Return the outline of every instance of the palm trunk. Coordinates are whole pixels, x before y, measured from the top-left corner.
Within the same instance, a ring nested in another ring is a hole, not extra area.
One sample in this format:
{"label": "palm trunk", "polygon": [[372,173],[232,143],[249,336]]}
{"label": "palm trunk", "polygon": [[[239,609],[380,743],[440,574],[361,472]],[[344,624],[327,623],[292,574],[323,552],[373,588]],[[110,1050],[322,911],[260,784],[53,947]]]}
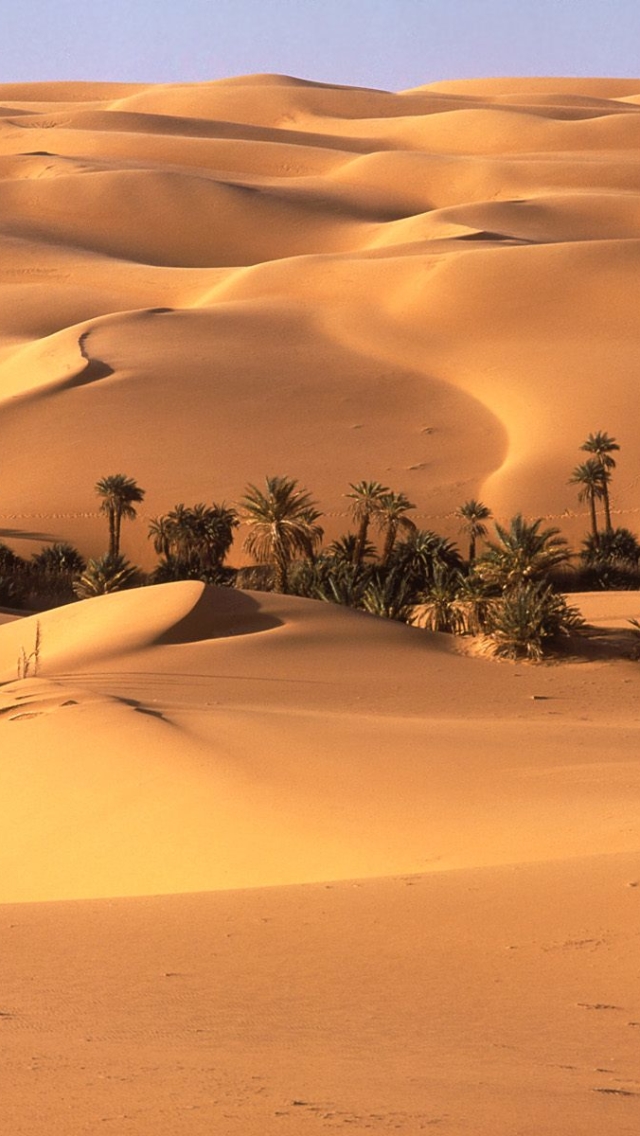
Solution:
{"label": "palm trunk", "polygon": [[274,578],[275,591],[286,595],[288,591],[288,565],[286,557],[280,552],[276,551],[275,556],[275,580]]}
{"label": "palm trunk", "polygon": [[612,527],[610,509],[610,505],[607,482],[603,479],[603,500],[605,516],[605,525],[607,534],[612,533]]}
{"label": "palm trunk", "polygon": [[469,550],[469,566],[471,566],[475,560],[476,556],[476,537],[472,534],[470,535]]}
{"label": "palm trunk", "polygon": [[111,554],[114,558],[118,557],[120,549],[121,517],[120,511],[116,511],[114,514],[113,537],[112,545],[113,545]]}
{"label": "palm trunk", "polygon": [[391,520],[388,525],[385,541],[382,559],[382,565],[386,566],[389,562],[395,541],[397,530],[397,524]]}
{"label": "palm trunk", "polygon": [[117,557],[118,551],[119,539],[116,524],[116,511],[112,508],[109,512],[109,556],[113,558]]}
{"label": "palm trunk", "polygon": [[597,517],[595,503],[595,498],[592,493],[589,497],[590,510],[592,531],[594,543],[597,546],[599,542],[599,534],[597,524]]}
{"label": "palm trunk", "polygon": [[367,537],[370,518],[370,514],[364,514],[361,520],[358,531],[352,559],[352,563],[355,567],[359,567],[362,561]]}

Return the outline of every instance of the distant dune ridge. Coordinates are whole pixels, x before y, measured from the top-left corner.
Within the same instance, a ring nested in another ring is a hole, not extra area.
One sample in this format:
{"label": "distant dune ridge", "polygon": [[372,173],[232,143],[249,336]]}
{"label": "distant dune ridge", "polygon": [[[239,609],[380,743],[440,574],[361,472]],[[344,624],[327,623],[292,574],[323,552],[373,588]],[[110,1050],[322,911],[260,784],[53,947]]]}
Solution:
{"label": "distant dune ridge", "polygon": [[[0,527],[25,537],[21,551],[30,551],[29,532],[70,539],[88,552],[99,553],[105,543],[91,488],[98,478],[121,469],[147,489],[142,521],[126,534],[131,556],[147,565],[152,557],[144,521],[183,500],[237,500],[245,484],[273,471],[297,477],[311,489],[326,513],[329,538],[346,529],[344,493],[350,481],[373,477],[404,491],[417,505],[420,524],[456,534],[452,512],[467,497],[481,497],[503,519],[517,511],[554,518],[576,542],[589,525],[568,479],[581,440],[592,430],[605,429],[623,445],[613,502],[618,523],[637,524],[640,459],[628,427],[637,411],[640,81],[630,80],[513,79],[438,83],[398,94],[264,75],[205,83],[158,86],[80,83],[0,85],[0,386],[3,456]],[[86,374],[78,344],[83,335],[105,373]]]}
{"label": "distant dune ridge", "polygon": [[[180,582],[107,595],[24,618],[0,613],[0,1028],[4,1054],[3,1121],[10,1136],[78,1136],[105,1131],[140,1136],[317,1136],[336,1131],[473,1136],[638,1136],[640,741],[637,662],[597,651],[545,667],[467,657],[453,639],[318,601]],[[136,522],[123,529],[123,551],[144,567],[154,558],[145,522],[180,502],[233,501],[269,473],[297,478],[321,504],[328,539],[346,531],[348,482],[377,478],[415,501],[418,524],[457,537],[454,509],[476,496],[498,516],[544,516],[577,543],[589,520],[568,480],[587,434],[605,430],[621,444],[612,492],[613,522],[639,530],[637,279],[640,256],[640,80],[509,79],[435,84],[396,94],[263,75],[195,85],[15,84],[0,87],[0,538],[27,555],[48,539],[72,540],[86,555],[104,552],[108,531],[93,489],[98,479],[121,471],[147,490]],[[607,638],[640,617],[637,592],[578,597],[585,615]]]}

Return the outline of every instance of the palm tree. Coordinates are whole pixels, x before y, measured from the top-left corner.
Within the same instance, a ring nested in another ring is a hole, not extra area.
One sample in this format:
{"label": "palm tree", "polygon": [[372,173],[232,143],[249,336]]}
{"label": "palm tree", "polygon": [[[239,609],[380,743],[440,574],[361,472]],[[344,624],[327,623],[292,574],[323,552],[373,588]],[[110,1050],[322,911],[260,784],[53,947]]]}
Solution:
{"label": "palm tree", "polygon": [[272,563],[275,571],[275,591],[286,593],[288,589],[288,572],[290,564],[298,553],[310,558],[322,539],[323,529],[316,523],[320,516],[315,503],[307,491],[299,488],[296,480],[283,477],[266,477],[266,492],[249,483],[242,501],[243,519],[250,527],[250,531],[244,543],[244,548],[260,563]]}
{"label": "palm tree", "polygon": [[108,553],[96,560],[90,558],[84,571],[75,579],[72,585],[75,595],[80,599],[85,599],[118,591],[133,587],[138,583],[139,577],[138,569],[132,565],[120,554],[114,557]]}
{"label": "palm tree", "polygon": [[472,565],[476,556],[476,543],[478,539],[486,536],[487,532],[486,524],[482,523],[492,517],[491,510],[481,502],[474,499],[469,499],[455,511],[455,516],[464,521],[459,531],[469,538],[469,549],[468,564]]}
{"label": "palm tree", "polygon": [[389,562],[398,532],[412,533],[416,531],[416,524],[406,516],[407,511],[416,508],[403,493],[388,492],[381,496],[374,516],[376,524],[385,534],[385,539],[381,562],[382,566],[386,566]]}
{"label": "palm tree", "polygon": [[604,499],[606,491],[606,486],[610,475],[608,470],[604,469],[597,459],[592,458],[574,468],[569,484],[576,484],[581,486],[578,496],[579,502],[587,501],[589,504],[593,542],[597,546],[599,538],[596,509],[596,500]]}
{"label": "palm tree", "polygon": [[134,520],[136,516],[134,505],[139,503],[143,500],[145,493],[134,480],[122,474],[108,476],[98,481],[95,487],[96,492],[102,499],[100,511],[107,515],[109,526],[109,548],[108,555],[114,559],[120,555],[120,536],[121,522],[123,518]]}
{"label": "palm tree", "polygon": [[[326,549],[325,555],[335,563],[351,565],[358,568],[355,558],[358,541],[358,534],[348,533],[335,539]],[[376,554],[376,547],[366,539],[360,561],[373,558]]]}
{"label": "palm tree", "polygon": [[233,541],[233,532],[239,523],[236,510],[223,503],[209,506],[199,503],[190,508],[180,503],[168,514],[151,520],[148,537],[153,539],[156,552],[168,562],[162,569],[175,572],[173,578],[177,579],[194,576],[220,569]]}
{"label": "palm tree", "polygon": [[160,556],[167,558],[170,554],[172,538],[172,532],[170,519],[168,515],[164,515],[156,518],[152,518],[149,524],[148,538],[153,540],[154,548],[155,552]]}
{"label": "palm tree", "polygon": [[620,447],[614,438],[609,437],[606,432],[599,431],[590,434],[582,445],[581,450],[594,455],[594,459],[600,465],[602,472],[602,497],[604,506],[606,530],[608,534],[612,530],[608,484],[611,472],[616,466],[616,460],[611,456],[613,452],[619,451]]}
{"label": "palm tree", "polygon": [[381,499],[390,492],[389,488],[376,481],[361,481],[357,483],[349,483],[353,492],[345,494],[346,497],[352,499],[353,503],[349,508],[350,515],[358,527],[353,552],[352,562],[356,567],[360,564],[365,554],[369,526],[372,518],[378,511]]}
{"label": "palm tree", "polygon": [[542,658],[547,644],[580,630],[584,625],[584,621],[577,608],[569,606],[563,596],[544,583],[528,581],[520,583],[495,602],[490,612],[489,631],[495,654],[499,656],[513,659],[526,658],[536,661]]}
{"label": "palm tree", "polygon": [[488,583],[505,591],[509,591],[518,586],[528,582],[545,580],[551,570],[569,559],[570,555],[566,540],[559,536],[558,528],[540,529],[542,518],[529,523],[518,513],[512,518],[508,529],[496,523],[498,542],[489,542],[485,554],[476,561],[475,569],[478,575]]}

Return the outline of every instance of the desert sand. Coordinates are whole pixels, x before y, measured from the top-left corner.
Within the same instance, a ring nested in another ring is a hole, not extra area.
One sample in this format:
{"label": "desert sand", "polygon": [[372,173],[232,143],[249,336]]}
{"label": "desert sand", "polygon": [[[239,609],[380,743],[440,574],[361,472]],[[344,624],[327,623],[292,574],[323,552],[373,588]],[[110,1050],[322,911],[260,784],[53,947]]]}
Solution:
{"label": "desert sand", "polygon": [[[451,639],[319,602],[180,582],[102,597],[37,615],[0,617],[0,924],[2,1119],[10,1136],[299,1134],[438,1131],[454,1136],[636,1136],[640,1119],[638,932],[640,916],[640,722],[637,661],[610,658],[609,643],[640,616],[639,594],[577,598],[595,633],[582,652],[542,667],[469,657]],[[320,501],[329,538],[345,531],[347,483],[376,477],[409,495],[421,525],[456,536],[455,507],[476,495],[498,515],[542,516],[578,542],[589,522],[567,480],[589,431],[606,430],[622,444],[612,494],[615,523],[638,529],[636,284],[640,246],[640,80],[499,80],[436,84],[398,94],[258,76],[192,86],[0,85],[0,431],[2,459],[0,538],[27,555],[49,539],[73,540],[85,554],[103,552],[107,533],[92,488],[99,476],[124,471],[148,491],[138,521],[122,531],[126,555],[148,567],[147,519],[182,501],[237,500],[245,484],[276,472],[299,478]],[[16,659],[32,650],[40,622],[39,672],[19,680]]]}

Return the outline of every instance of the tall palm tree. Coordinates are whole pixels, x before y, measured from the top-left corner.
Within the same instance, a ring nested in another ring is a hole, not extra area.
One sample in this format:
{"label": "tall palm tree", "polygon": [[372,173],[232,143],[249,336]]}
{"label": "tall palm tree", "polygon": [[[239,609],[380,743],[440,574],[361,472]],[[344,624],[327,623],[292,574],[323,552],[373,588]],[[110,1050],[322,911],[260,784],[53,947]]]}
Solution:
{"label": "tall palm tree", "polygon": [[482,579],[506,592],[530,581],[544,581],[552,569],[566,562],[571,557],[566,540],[560,536],[558,528],[540,529],[542,517],[530,523],[518,514],[511,519],[508,529],[496,523],[498,542],[489,542],[485,553],[476,561],[475,570]]}
{"label": "tall palm tree", "polygon": [[472,565],[476,557],[476,541],[487,535],[487,529],[484,522],[492,517],[491,509],[481,502],[472,498],[467,501],[455,511],[455,516],[463,521],[460,532],[466,535],[469,541],[469,549],[468,564]]}
{"label": "tall palm tree", "polygon": [[134,505],[142,502],[145,492],[134,480],[122,474],[117,474],[105,477],[98,481],[95,487],[95,492],[103,499],[99,510],[107,515],[109,526],[109,556],[116,558],[120,555],[120,535],[122,518],[133,520],[136,516]]}
{"label": "tall palm tree", "polygon": [[405,514],[416,507],[414,506],[403,493],[388,492],[381,496],[374,516],[375,522],[380,529],[385,533],[384,547],[380,563],[385,567],[389,562],[398,532],[412,533],[416,531],[416,524]]}
{"label": "tall palm tree", "polygon": [[149,527],[148,538],[153,540],[154,549],[158,555],[168,557],[170,553],[172,537],[171,523],[167,514],[150,520]]}
{"label": "tall palm tree", "polygon": [[244,547],[259,563],[272,563],[275,571],[275,591],[286,593],[288,589],[288,572],[290,564],[298,553],[310,558],[322,540],[323,531],[317,522],[320,516],[308,491],[299,488],[296,480],[283,477],[266,477],[266,491],[249,483],[241,503],[243,514],[242,518],[250,527],[250,531],[244,542]]}
{"label": "tall palm tree", "polygon": [[590,434],[582,445],[581,450],[594,455],[594,459],[599,463],[603,474],[603,491],[602,496],[604,508],[606,532],[610,533],[612,529],[608,485],[612,471],[616,466],[616,460],[610,455],[620,449],[615,439],[610,437],[606,432],[599,431]]}
{"label": "tall palm tree", "polygon": [[381,499],[390,492],[389,488],[376,481],[363,481],[356,483],[350,483],[352,492],[344,495],[354,502],[349,507],[349,512],[354,522],[358,527],[352,557],[353,566],[359,566],[365,554],[369,526],[372,518],[379,509]]}
{"label": "tall palm tree", "polygon": [[576,484],[581,486],[578,495],[579,502],[587,501],[590,509],[591,526],[594,545],[598,545],[599,537],[597,522],[596,500],[604,500],[609,471],[603,468],[597,459],[592,458],[574,468],[569,484]]}

